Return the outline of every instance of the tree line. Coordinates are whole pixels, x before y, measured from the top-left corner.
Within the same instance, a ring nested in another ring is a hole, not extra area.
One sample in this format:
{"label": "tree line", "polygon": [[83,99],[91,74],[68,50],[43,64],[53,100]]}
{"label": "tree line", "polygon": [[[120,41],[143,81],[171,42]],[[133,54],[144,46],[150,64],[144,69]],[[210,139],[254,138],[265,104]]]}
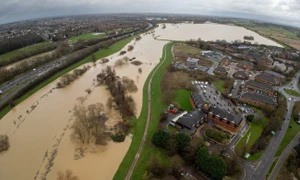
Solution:
{"label": "tree line", "polygon": [[127,78],[121,78],[117,76],[115,71],[111,66],[107,66],[102,72],[97,75],[97,81],[98,81],[100,85],[106,85],[111,94],[113,98],[113,99],[117,106],[120,112],[123,117],[127,117],[134,116],[135,112],[135,103],[132,97],[127,94],[129,92],[133,92],[137,90],[137,88],[132,89],[131,87],[136,85],[132,81]]}
{"label": "tree line", "polygon": [[23,35],[16,37],[7,39],[3,39],[0,43],[0,54],[1,54],[17,49],[30,45],[45,41],[41,38],[41,37],[34,33],[28,33],[30,34]]}

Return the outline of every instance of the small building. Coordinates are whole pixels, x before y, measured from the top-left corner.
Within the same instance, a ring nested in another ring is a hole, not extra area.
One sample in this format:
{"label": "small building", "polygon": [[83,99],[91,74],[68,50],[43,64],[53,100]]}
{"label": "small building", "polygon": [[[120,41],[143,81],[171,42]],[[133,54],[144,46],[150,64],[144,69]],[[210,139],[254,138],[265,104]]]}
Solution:
{"label": "small building", "polygon": [[246,61],[242,61],[238,62],[238,66],[237,64],[238,67],[243,69],[252,70],[254,68],[254,64],[252,62]]}
{"label": "small building", "polygon": [[191,69],[193,69],[198,68],[199,60],[200,59],[192,58],[189,57],[186,61],[186,66]]}
{"label": "small building", "polygon": [[279,73],[273,71],[267,70],[266,69],[263,73],[263,75],[268,76],[270,76],[274,78],[279,82],[280,82],[280,84],[284,82],[285,80],[285,76]]}
{"label": "small building", "polygon": [[275,91],[272,86],[269,85],[264,83],[252,80],[250,80],[245,83],[245,87],[249,90],[253,92],[261,92],[269,96],[274,96]]}
{"label": "small building", "polygon": [[174,127],[176,127],[176,124],[179,118],[188,113],[185,111],[176,115],[172,115],[170,118],[172,119],[169,121],[169,124],[173,126]]}
{"label": "small building", "polygon": [[226,57],[223,58],[221,62],[222,66],[228,66],[232,63],[231,62],[230,58],[226,56]]}
{"label": "small building", "polygon": [[220,67],[215,68],[214,73],[220,75],[226,75],[227,74],[227,70],[223,67],[219,66]]}
{"label": "small building", "polygon": [[255,77],[255,81],[261,82],[269,85],[274,86],[279,84],[279,80],[278,82],[273,76],[267,76],[263,74],[260,74]]}
{"label": "small building", "polygon": [[176,122],[176,124],[177,124],[183,128],[183,129],[187,129],[188,134],[190,135],[194,133],[200,125],[204,123],[204,120],[206,116],[206,114],[199,109],[193,109],[193,110],[189,112],[184,114],[180,117],[178,119]]}
{"label": "small building", "polygon": [[276,104],[276,102],[271,98],[267,96],[261,95],[255,93],[251,93],[247,92],[247,93],[242,94],[240,98],[240,101],[245,103],[253,105],[259,107],[263,107],[268,106],[272,108],[275,108]]}
{"label": "small building", "polygon": [[212,51],[201,51],[201,55],[204,56],[210,56],[214,55],[214,52]]}
{"label": "small building", "polygon": [[243,71],[238,71],[234,73],[233,76],[234,77],[238,79],[245,80],[247,80],[249,78],[248,74],[247,74]]}

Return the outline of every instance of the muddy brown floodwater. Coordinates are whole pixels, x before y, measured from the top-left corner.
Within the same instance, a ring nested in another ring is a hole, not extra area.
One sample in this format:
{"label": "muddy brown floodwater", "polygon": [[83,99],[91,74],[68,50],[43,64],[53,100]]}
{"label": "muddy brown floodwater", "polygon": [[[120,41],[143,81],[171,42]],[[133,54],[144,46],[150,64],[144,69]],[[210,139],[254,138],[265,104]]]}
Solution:
{"label": "muddy brown floodwater", "polygon": [[[60,170],[64,171],[69,169],[82,180],[102,180],[112,179],[130,146],[131,138],[127,136],[125,141],[121,143],[109,142],[107,146],[85,146],[72,143],[70,139],[70,127],[73,121],[72,115],[74,107],[80,103],[77,99],[79,97],[85,97],[84,105],[94,104],[99,102],[105,104],[110,95],[108,91],[103,87],[95,86],[96,75],[106,66],[98,63],[95,67],[91,62],[91,67],[85,74],[63,89],[52,89],[56,86],[57,80],[43,88],[18,105],[0,120],[0,134],[7,134],[10,139],[10,149],[0,154],[0,179],[6,180],[49,179],[51,180],[56,179],[56,173]],[[126,76],[134,80],[138,88],[137,92],[132,94],[137,106],[136,115],[140,115],[142,104],[142,90],[146,79],[153,68],[157,65],[162,54],[162,50],[167,41],[159,41],[154,39],[152,34],[142,35],[142,40],[135,42],[134,40],[129,43],[135,48],[121,57],[118,52],[108,57],[109,61],[108,65],[114,65],[115,61],[125,56],[141,61],[143,64],[139,66],[135,66],[129,63],[115,69],[119,76]],[[162,35],[160,38],[188,39],[200,37],[198,31],[192,31],[188,33],[178,29],[184,28],[191,29],[191,25],[167,25],[166,30],[160,27],[156,29],[155,36]],[[121,119],[117,112],[110,112],[107,125],[111,126]],[[89,96],[85,91],[89,87],[92,91]],[[138,68],[142,68],[142,73],[138,73]],[[128,50],[126,46],[121,50]],[[248,33],[244,35],[253,35]]]}

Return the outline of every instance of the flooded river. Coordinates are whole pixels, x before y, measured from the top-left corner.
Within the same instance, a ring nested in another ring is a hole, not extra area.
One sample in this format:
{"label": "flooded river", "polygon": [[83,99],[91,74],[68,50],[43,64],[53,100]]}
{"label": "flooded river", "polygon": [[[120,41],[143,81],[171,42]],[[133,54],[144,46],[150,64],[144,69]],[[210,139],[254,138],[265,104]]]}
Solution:
{"label": "flooded river", "polygon": [[[108,91],[103,87],[95,86],[95,82],[96,76],[105,66],[97,62],[95,67],[90,63],[91,67],[85,74],[63,89],[52,89],[56,86],[57,80],[43,88],[17,106],[4,117],[0,121],[0,134],[7,134],[10,139],[10,149],[0,154],[0,180],[10,180],[55,179],[58,171],[69,169],[82,180],[102,180],[112,179],[127,151],[131,142],[131,138],[127,137],[125,142],[119,143],[109,142],[107,146],[100,146],[88,147],[72,143],[70,139],[70,127],[73,121],[72,113],[76,104],[79,104],[78,97],[85,97],[84,105],[94,104],[99,102],[105,104],[110,95]],[[155,40],[151,33],[142,37],[140,41],[128,43],[134,46],[134,50],[120,57],[118,52],[108,57],[110,61],[107,65],[114,65],[115,61],[125,56],[141,61],[143,64],[139,66],[135,66],[129,63],[115,69],[119,76],[126,76],[134,80],[138,88],[138,92],[131,94],[136,103],[136,115],[139,116],[142,104],[142,89],[146,79],[151,71],[159,61],[162,54],[163,46],[168,42]],[[161,36],[160,38],[188,39],[201,37],[197,30],[191,30],[193,26],[197,29],[199,25],[178,25],[178,26],[167,25],[167,29],[157,28],[155,34]],[[111,112],[109,114],[108,127],[121,119],[119,114]],[[93,91],[89,96],[85,91],[89,88]],[[142,68],[142,73],[138,73],[138,68]],[[185,32],[182,30],[190,30],[190,32]],[[233,38],[231,33],[228,38]],[[248,33],[242,35],[253,35]],[[123,50],[127,49],[126,45]]]}
{"label": "flooded river", "polygon": [[156,33],[156,36],[159,36],[158,39],[181,40],[197,39],[200,38],[205,41],[225,40],[228,42],[239,40],[243,41],[244,36],[253,36],[255,40],[250,42],[254,43],[257,42],[258,44],[262,44],[275,46],[282,47],[281,45],[273,41],[261,36],[258,34],[242,27],[217,24],[209,23],[211,24],[166,24],[166,31],[160,31],[160,33]]}

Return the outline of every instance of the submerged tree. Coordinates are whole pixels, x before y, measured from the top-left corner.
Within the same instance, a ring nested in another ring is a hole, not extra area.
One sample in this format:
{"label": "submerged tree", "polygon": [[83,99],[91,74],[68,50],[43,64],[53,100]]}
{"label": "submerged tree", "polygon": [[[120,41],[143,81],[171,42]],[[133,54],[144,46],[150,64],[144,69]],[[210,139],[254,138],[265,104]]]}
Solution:
{"label": "submerged tree", "polygon": [[78,180],[80,179],[76,176],[72,174],[74,173],[70,170],[68,168],[65,172],[59,171],[57,174],[58,178],[57,176],[57,180]]}

